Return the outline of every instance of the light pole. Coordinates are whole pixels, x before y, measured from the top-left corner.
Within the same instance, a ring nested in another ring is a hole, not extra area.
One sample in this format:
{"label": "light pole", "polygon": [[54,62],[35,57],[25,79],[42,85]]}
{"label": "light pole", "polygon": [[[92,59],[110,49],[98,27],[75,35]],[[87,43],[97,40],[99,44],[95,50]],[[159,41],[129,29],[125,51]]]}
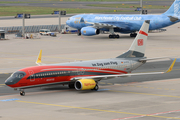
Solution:
{"label": "light pole", "polygon": [[25,14],[23,12],[22,22],[23,20],[22,32],[23,37],[25,37]]}
{"label": "light pole", "polygon": [[61,11],[59,11],[59,33],[61,33]]}
{"label": "light pole", "polygon": [[140,8],[141,6],[140,14],[142,14],[143,6],[142,0],[140,0]]}

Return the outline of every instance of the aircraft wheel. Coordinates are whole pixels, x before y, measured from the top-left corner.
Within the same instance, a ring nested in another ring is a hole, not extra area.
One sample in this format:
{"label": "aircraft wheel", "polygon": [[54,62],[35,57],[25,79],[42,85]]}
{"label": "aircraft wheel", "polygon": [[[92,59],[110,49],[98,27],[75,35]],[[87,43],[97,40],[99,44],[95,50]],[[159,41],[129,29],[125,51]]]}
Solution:
{"label": "aircraft wheel", "polygon": [[96,86],[95,85],[94,89],[96,92],[99,88],[99,87],[97,83]]}
{"label": "aircraft wheel", "polygon": [[96,86],[91,90],[97,91],[99,88],[98,84],[96,84]]}
{"label": "aircraft wheel", "polygon": [[136,37],[137,35],[137,33],[132,33],[131,32],[130,37]]}
{"label": "aircraft wheel", "polygon": [[109,38],[112,38],[112,35],[109,35]]}
{"label": "aircraft wheel", "polygon": [[109,38],[115,38],[113,39],[118,38],[120,37],[117,33],[117,35],[113,34],[114,35],[109,35]]}
{"label": "aircraft wheel", "polygon": [[77,35],[80,36],[81,36],[81,34],[80,30],[78,30]]}
{"label": "aircraft wheel", "polygon": [[120,37],[117,33],[116,38],[120,38]]}
{"label": "aircraft wheel", "polygon": [[134,33],[134,37],[138,36],[137,35],[137,33]]}
{"label": "aircraft wheel", "polygon": [[21,96],[25,96],[25,92],[23,91],[21,91],[20,94]]}

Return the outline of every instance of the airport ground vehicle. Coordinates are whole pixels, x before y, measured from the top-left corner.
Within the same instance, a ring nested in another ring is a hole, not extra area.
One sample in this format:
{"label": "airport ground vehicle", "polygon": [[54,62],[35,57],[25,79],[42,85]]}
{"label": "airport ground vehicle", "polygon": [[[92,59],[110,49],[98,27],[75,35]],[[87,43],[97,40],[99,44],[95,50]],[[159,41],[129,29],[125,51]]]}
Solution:
{"label": "airport ground vehicle", "polygon": [[51,35],[52,32],[48,29],[40,29],[39,33],[41,34],[39,35]]}
{"label": "airport ground vehicle", "polygon": [[[22,18],[23,17],[23,13],[19,13],[14,17],[17,18]],[[25,14],[24,18],[25,17],[26,18],[30,18],[32,16],[29,14]]]}
{"label": "airport ground vehicle", "polygon": [[175,63],[176,59],[174,60],[172,64],[167,71],[163,72],[136,73],[131,73],[131,70],[132,71],[141,66],[141,65],[146,63],[146,61],[151,60],[162,59],[160,58],[146,58],[145,55],[145,51],[150,21],[148,20],[143,23],[143,24],[141,28],[128,51],[120,55],[115,58],[108,59],[94,60],[88,61],[72,62],[68,63],[50,64],[46,65],[41,63],[42,49],[40,52],[36,62],[39,66],[36,66],[24,68],[17,71],[12,74],[5,82],[6,85],[15,89],[15,90],[19,89],[20,91],[20,95],[24,96],[25,94],[24,89],[28,89],[29,88],[46,86],[50,85],[63,84],[68,84],[70,89],[71,88],[75,88],[77,90],[97,90],[99,89],[98,82],[102,80],[119,77],[126,77],[138,75],[156,74],[160,74],[167,73],[171,71]]}

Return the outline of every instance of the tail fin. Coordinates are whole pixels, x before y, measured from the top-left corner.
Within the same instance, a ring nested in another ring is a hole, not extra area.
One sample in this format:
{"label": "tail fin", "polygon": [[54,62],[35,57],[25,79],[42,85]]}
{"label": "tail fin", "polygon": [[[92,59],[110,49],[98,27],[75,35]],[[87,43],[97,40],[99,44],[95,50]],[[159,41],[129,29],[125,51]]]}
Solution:
{"label": "tail fin", "polygon": [[180,0],[175,0],[174,2],[170,7],[164,14],[168,16],[178,16],[176,17],[180,16]]}
{"label": "tail fin", "polygon": [[127,52],[117,57],[118,58],[127,58],[140,57],[144,57],[146,45],[147,39],[149,28],[150,20],[146,20],[143,24],[138,34],[134,40],[131,46]]}

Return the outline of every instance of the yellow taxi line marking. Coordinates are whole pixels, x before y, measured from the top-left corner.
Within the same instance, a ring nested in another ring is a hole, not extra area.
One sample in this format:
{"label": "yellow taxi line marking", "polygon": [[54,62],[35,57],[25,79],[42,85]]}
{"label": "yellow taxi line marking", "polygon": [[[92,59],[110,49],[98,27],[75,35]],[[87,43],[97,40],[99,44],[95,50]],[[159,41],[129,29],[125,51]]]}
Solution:
{"label": "yellow taxi line marking", "polygon": [[1,85],[6,85],[4,84],[0,84]]}
{"label": "yellow taxi line marking", "polygon": [[150,89],[154,89],[154,87],[149,87]]}
{"label": "yellow taxi line marking", "polygon": [[98,109],[88,108],[80,107],[70,106],[62,105],[52,104],[44,103],[34,102],[24,101],[16,100],[16,102],[27,103],[37,104],[44,105],[53,106],[62,107],[69,108],[82,109],[87,110],[98,111],[105,112],[116,113],[125,114],[136,115],[145,116],[152,117],[165,118],[176,119],[180,119],[180,118],[171,117],[159,116],[154,115],[142,114],[134,113],[124,112],[116,111],[106,110]]}
{"label": "yellow taxi line marking", "polygon": [[164,95],[158,94],[142,93],[134,92],[118,91],[114,90],[110,90],[108,91],[115,92],[125,93],[136,94],[145,95],[156,96],[160,96],[167,97],[176,98],[180,98],[180,96]]}

